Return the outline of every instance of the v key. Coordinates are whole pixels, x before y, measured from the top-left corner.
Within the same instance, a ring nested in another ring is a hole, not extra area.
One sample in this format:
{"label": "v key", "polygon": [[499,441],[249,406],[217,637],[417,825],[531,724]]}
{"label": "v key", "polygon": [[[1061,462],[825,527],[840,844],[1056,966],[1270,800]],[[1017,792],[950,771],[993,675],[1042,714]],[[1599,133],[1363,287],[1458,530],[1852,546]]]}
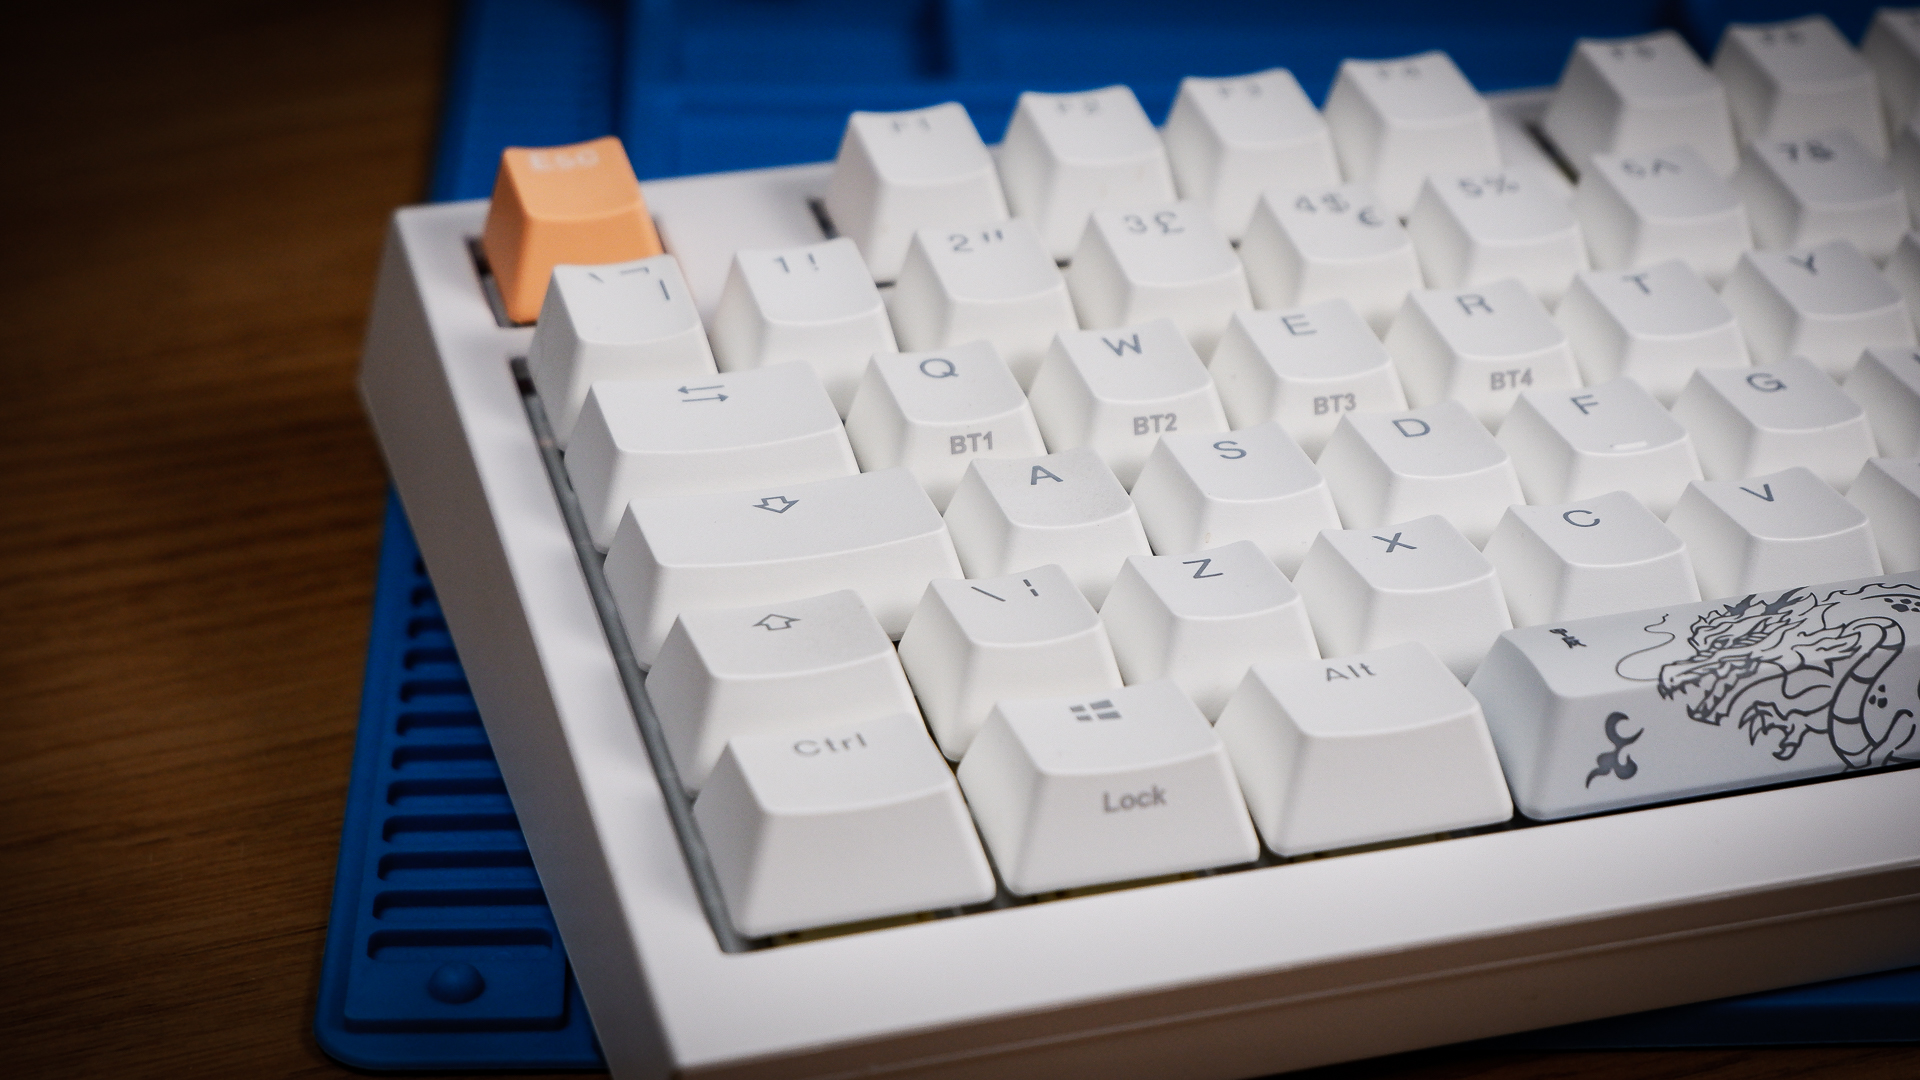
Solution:
{"label": "v key", "polygon": [[1755,497],[1770,502],[1775,502],[1771,484],[1767,483],[1762,485],[1762,491],[1755,491],[1742,485],[1741,490]]}

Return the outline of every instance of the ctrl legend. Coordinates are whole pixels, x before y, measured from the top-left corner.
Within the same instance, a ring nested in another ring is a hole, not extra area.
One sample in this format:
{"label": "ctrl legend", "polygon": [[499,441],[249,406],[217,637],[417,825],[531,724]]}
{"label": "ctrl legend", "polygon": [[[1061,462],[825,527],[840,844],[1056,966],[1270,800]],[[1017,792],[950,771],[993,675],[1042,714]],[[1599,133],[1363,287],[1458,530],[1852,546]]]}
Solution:
{"label": "ctrl legend", "polygon": [[857,732],[849,736],[833,738],[815,739],[804,739],[795,742],[792,747],[793,752],[801,756],[811,757],[826,754],[848,753],[868,748],[868,744],[861,733]]}

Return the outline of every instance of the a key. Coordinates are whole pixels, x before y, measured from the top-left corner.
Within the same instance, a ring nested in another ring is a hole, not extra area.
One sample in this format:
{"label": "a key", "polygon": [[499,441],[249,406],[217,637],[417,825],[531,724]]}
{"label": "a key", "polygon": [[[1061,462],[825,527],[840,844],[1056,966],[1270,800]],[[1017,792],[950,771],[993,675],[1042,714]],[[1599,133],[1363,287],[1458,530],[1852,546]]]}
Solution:
{"label": "a key", "polygon": [[781,250],[743,250],[736,253],[714,315],[711,338],[720,370],[726,373],[790,361],[805,361],[815,368],[842,416],[850,405],[867,360],[873,353],[896,351],[896,343],[885,308],[857,246],[844,237],[813,245]]}
{"label": "a key", "polygon": [[1864,349],[1877,346],[1910,346],[1916,344],[1914,323],[1900,294],[1848,241],[1836,240],[1813,248],[1786,252],[1748,252],[1741,260],[1721,296],[1740,323],[1755,363],[1767,365],[1794,355],[1810,359],[1832,378],[1842,379]]}
{"label": "a key", "polygon": [[1568,620],[1700,600],[1693,567],[1683,543],[1654,513],[1626,491],[1614,491],[1580,500],[1546,505],[1512,505],[1486,545],[1485,556],[1496,570],[1515,626],[1557,625]]}
{"label": "a key", "polygon": [[1221,743],[1202,714],[1171,681],[1161,680],[1097,695],[1000,701],[961,763],[957,777],[1004,883],[1011,892],[1026,895],[1252,862],[1260,847]]}
{"label": "a key", "polygon": [[1891,458],[1920,458],[1920,348],[1874,348],[1865,351],[1846,379],[1843,389],[1865,412],[1881,455]]}
{"label": "a key", "polygon": [[1211,379],[1186,339],[1170,320],[1159,319],[1136,326],[1058,334],[1030,389],[1029,399],[1048,447],[1056,451],[1088,446],[1097,451],[1123,485],[1130,487],[1159,436],[1179,432],[1225,432],[1228,424]]}
{"label": "a key", "polygon": [[1408,402],[1417,408],[1445,401],[1459,401],[1489,428],[1496,425],[1524,389],[1571,389],[1581,385],[1567,338],[1538,300],[1520,281],[1509,278],[1462,290],[1419,290],[1410,294],[1383,342],[1396,364]]}
{"label": "a key", "polygon": [[628,503],[635,498],[689,495],[848,476],[860,471],[846,433],[819,379],[806,364],[788,363],[752,371],[707,376],[697,381],[615,381],[595,383],[564,459],[569,478],[580,501],[594,545],[606,551]]}
{"label": "a key", "polygon": [[1585,383],[1593,385],[1622,376],[1631,377],[1664,404],[1672,402],[1698,367],[1746,367],[1751,363],[1744,334],[1729,307],[1687,263],[1674,259],[1635,270],[1586,271],[1578,275],[1556,312],[1555,321],[1565,333]]}
{"label": "a key", "polygon": [[698,379],[717,370],[699,315],[674,257],[662,255],[634,262],[601,266],[555,266],[529,350],[529,369],[559,446],[566,449],[590,385],[605,379]]}
{"label": "a key", "polygon": [[1911,658],[1892,642],[1912,639],[1920,604],[1920,580],[1910,574],[1875,581],[1761,590],[1727,599],[1516,630],[1500,638],[1468,688],[1481,702],[1515,801],[1524,816],[1544,821],[1876,766],[1913,756],[1919,703]]}
{"label": "a key", "polygon": [[1920,570],[1920,461],[1912,458],[1871,458],[1848,489],[1846,497],[1867,516],[1885,572],[1905,573]]}
{"label": "a key", "polygon": [[1805,466],[1831,486],[1843,490],[1876,448],[1864,409],[1807,360],[1797,356],[1755,369],[1704,369],[1697,372],[1675,403],[1672,416],[1690,432],[1706,479],[1733,481],[1797,465]]}
{"label": "a key", "polygon": [[[1920,114],[1915,114],[1895,134],[1889,165],[1896,184],[1904,192],[1920,191]],[[1908,194],[1906,200],[1910,225],[1920,225],[1920,199]]]}
{"label": "a key", "polygon": [[1578,40],[1541,122],[1543,131],[1584,180],[1592,154],[1635,155],[1681,143],[1691,146],[1721,177],[1733,173],[1739,158],[1723,87],[1675,30],[1661,30],[1634,37]]}
{"label": "a key", "polygon": [[1350,529],[1364,529],[1432,514],[1444,515],[1476,545],[1485,543],[1508,505],[1525,501],[1514,465],[1501,445],[1458,401],[1449,401],[1402,413],[1362,413],[1345,416],[1317,462],[1328,481],[1342,522]]}
{"label": "a key", "polygon": [[1279,424],[1271,422],[1226,433],[1177,433],[1161,437],[1130,492],[1154,551],[1162,555],[1174,555],[1243,540],[1253,542],[1279,569],[1292,574],[1320,529],[1340,527],[1330,489],[1307,455]]}
{"label": "a key", "polygon": [[1343,61],[1326,100],[1325,115],[1345,177],[1372,190],[1393,216],[1403,216],[1410,210],[1427,174],[1499,169],[1500,160],[1488,105],[1445,52],[1434,51],[1392,60],[1371,61],[1350,59]]}
{"label": "a key", "polygon": [[539,313],[553,268],[559,264],[596,265],[634,261],[662,254],[662,246],[620,139],[609,136],[577,144],[539,148],[510,147],[503,152],[480,243],[509,319],[519,324],[534,320]]}
{"label": "a key", "polygon": [[1704,477],[1688,430],[1633,379],[1621,378],[1576,391],[1528,391],[1522,395],[1501,426],[1497,440],[1512,460],[1528,502],[1548,504],[1595,497],[1617,490],[1626,491],[1661,517],[1670,511],[1688,482]]}
{"label": "a key", "polygon": [[1208,365],[1232,426],[1242,428],[1277,420],[1311,457],[1318,454],[1342,416],[1353,411],[1396,411],[1406,408],[1405,396],[1388,352],[1351,304],[1339,298],[1294,309],[1236,313]]}
{"label": "a key", "polygon": [[1594,268],[1604,270],[1629,270],[1681,258],[1715,288],[1723,285],[1742,253],[1753,247],[1748,212],[1731,185],[1690,146],[1679,145],[1626,155],[1597,155],[1583,173],[1570,205],[1582,228]]}
{"label": "a key", "polygon": [[1800,137],[1755,140],[1747,146],[1733,182],[1747,208],[1758,247],[1770,250],[1811,247],[1837,238],[1851,241],[1861,252],[1877,262],[1885,262],[1908,225],[1908,205],[1889,168],[1863,148],[1846,128],[1833,128]]}
{"label": "a key", "polygon": [[947,757],[957,762],[964,755],[995,702],[1004,699],[1084,694],[1099,697],[1123,685],[1104,623],[1061,567],[1047,564],[1000,577],[931,581],[900,641],[898,653],[934,737]]}
{"label": "a key", "polygon": [[1175,182],[1182,197],[1206,205],[1222,233],[1237,241],[1242,237],[1262,189],[1274,183],[1302,186],[1337,186],[1341,178],[1326,123],[1288,70],[1276,68],[1242,77],[1183,79],[1162,133]]}
{"label": "a key", "polygon": [[1497,635],[1513,625],[1493,564],[1444,517],[1432,515],[1372,528],[1323,531],[1313,544],[1294,582],[1306,602],[1321,654],[1332,659],[1408,642],[1419,642],[1431,650],[1455,677],[1464,683]]}
{"label": "a key", "polygon": [[1775,24],[1728,24],[1713,58],[1712,68],[1725,88],[1737,135],[1743,142],[1758,139],[1790,139],[1834,127],[1847,127],[1868,152],[1883,160],[1888,150],[1879,91],[1872,70],[1826,17],[1816,14]]}
{"label": "a key", "polygon": [[1053,94],[1026,92],[1020,96],[1000,150],[999,168],[1011,212],[1033,222],[1054,259],[1070,258],[1092,211],[1107,206],[1171,202],[1176,196],[1164,146],[1131,90],[1122,85],[1079,93]]}
{"label": "a key", "polygon": [[1897,132],[1906,126],[1920,101],[1920,13],[1913,9],[1879,8],[1861,44],[1861,55],[1873,69],[1889,128]]}
{"label": "a key", "polygon": [[1574,274],[1587,268],[1588,258],[1583,234],[1566,200],[1549,189],[1539,175],[1521,166],[1510,169],[1427,176],[1405,226],[1414,243],[1428,287],[1453,290],[1511,278],[1519,280],[1547,305],[1556,305]]}
{"label": "a key", "polygon": [[1200,355],[1210,354],[1232,313],[1252,307],[1243,266],[1209,212],[1200,203],[1185,201],[1100,209],[1092,213],[1065,276],[1082,327],[1092,330],[1125,326],[1160,318],[1171,319]]}
{"label": "a key", "polygon": [[935,577],[960,577],[960,564],[944,524],[913,475],[903,468],[823,480],[719,494],[639,499],[630,502],[608,550],[604,573],[635,658],[641,667],[650,667],[674,619],[684,610],[776,603],[840,588],[852,588],[891,637],[901,633],[926,584]]}
{"label": "a key", "polygon": [[901,347],[919,351],[945,348],[982,339],[994,345],[1024,387],[1029,385],[1055,333],[1079,328],[1064,278],[1030,222],[1018,219],[965,229],[931,229],[916,234],[890,298],[892,321]]}
{"label": "a key", "polygon": [[1377,334],[1384,332],[1409,292],[1423,285],[1414,245],[1396,216],[1377,204],[1369,190],[1351,183],[1342,187],[1313,189],[1268,188],[1259,199],[1239,250],[1257,307],[1287,309],[1340,298],[1351,302]]}
{"label": "a key", "polygon": [[968,464],[977,456],[1027,457],[1046,453],[1046,448],[1020,385],[989,343],[977,341],[938,351],[875,355],[870,363],[846,418],[846,432],[862,469],[868,472],[902,465],[913,472],[937,508],[943,512]]}
{"label": "a key", "polygon": [[1131,685],[1166,677],[1176,683],[1210,721],[1217,718],[1252,663],[1317,658],[1318,653],[1304,603],[1290,582],[1252,542],[1243,541],[1181,554],[1129,557],[1100,611],[1124,679]]}
{"label": "a key", "polygon": [[743,736],[732,741],[693,811],[733,924],[743,935],[758,936],[984,902],[995,896],[995,883],[956,782],[913,715],[895,715],[852,724],[832,723],[790,733]]}
{"label": "a key", "polygon": [[1693,561],[1702,596],[1711,599],[1785,588],[1806,582],[1850,579],[1880,574],[1882,568],[1867,516],[1809,469],[1796,466],[1777,472],[1734,480],[1693,481],[1667,520],[1668,527],[1683,540]]}
{"label": "a key", "polygon": [[970,465],[945,513],[946,521],[968,578],[998,577],[1026,567],[1058,563],[1095,608],[1103,601],[1126,556],[1151,553],[1134,504],[1112,472],[1092,448],[1082,447],[1039,457],[1021,459],[977,458]]}
{"label": "a key", "polygon": [[1232,760],[1251,814],[1267,847],[1285,857],[1496,824],[1512,817],[1512,806],[1480,704],[1429,650],[1416,642],[1318,662],[1256,664],[1215,727]]}
{"label": "a key", "polygon": [[1904,235],[1885,265],[1883,278],[1902,300],[1910,316],[1920,311],[1920,231],[1909,231]]}
{"label": "a key", "polygon": [[950,102],[923,109],[895,112],[853,112],[849,117],[823,202],[838,234],[856,242],[876,281],[892,281],[898,274],[915,230],[931,227],[964,226],[1004,221],[1008,215],[994,163],[963,105]]}
{"label": "a key", "polygon": [[646,688],[682,783],[691,792],[702,788],[729,739],[754,734],[798,734],[809,728],[897,715],[917,716],[914,698],[890,640],[854,591],[842,590],[823,595],[741,608],[683,611],[673,624],[647,678]]}

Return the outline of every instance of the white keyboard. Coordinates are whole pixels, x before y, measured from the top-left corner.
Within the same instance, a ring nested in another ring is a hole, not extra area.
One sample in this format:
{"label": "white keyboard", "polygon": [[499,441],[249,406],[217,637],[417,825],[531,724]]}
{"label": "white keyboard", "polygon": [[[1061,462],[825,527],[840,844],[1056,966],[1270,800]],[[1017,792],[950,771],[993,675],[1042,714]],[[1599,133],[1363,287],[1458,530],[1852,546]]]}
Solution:
{"label": "white keyboard", "polygon": [[1920,768],[1920,574],[1920,109],[1920,11],[1883,11],[1858,52],[1821,17],[1730,30],[1708,64],[1672,32],[1578,44],[1557,89],[1481,96],[1443,53],[1344,63],[1321,112],[1286,71],[1187,81],[1161,130],[1125,87],[1023,96],[1002,144],[987,147],[960,105],[852,116],[837,162],[635,184],[616,140],[507,154],[494,199],[398,211],[379,278],[361,385],[613,1073],[622,1076],[1248,1076],[1920,963]]}

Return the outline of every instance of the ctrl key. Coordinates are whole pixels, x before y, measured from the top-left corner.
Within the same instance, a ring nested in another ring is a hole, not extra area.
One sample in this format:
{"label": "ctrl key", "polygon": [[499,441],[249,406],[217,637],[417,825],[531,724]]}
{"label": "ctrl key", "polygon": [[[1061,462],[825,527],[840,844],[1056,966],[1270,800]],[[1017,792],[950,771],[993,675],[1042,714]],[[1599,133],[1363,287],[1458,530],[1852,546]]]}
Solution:
{"label": "ctrl key", "polygon": [[693,808],[735,927],[746,936],[760,936],[972,904],[992,899],[996,885],[953,776],[916,716],[898,714],[853,725],[731,738]]}
{"label": "ctrl key", "polygon": [[1279,855],[1293,856],[1447,832],[1508,821],[1514,810],[1480,704],[1425,645],[1413,642],[1329,660],[1254,664],[1221,715],[1216,729],[1227,747],[1254,821],[1269,848]]}
{"label": "ctrl key", "polygon": [[1258,843],[1223,748],[1206,719],[1172,681],[1162,680],[1071,698],[1001,700],[962,759],[957,775],[1007,889],[1022,896],[1252,862],[1258,855]]}

